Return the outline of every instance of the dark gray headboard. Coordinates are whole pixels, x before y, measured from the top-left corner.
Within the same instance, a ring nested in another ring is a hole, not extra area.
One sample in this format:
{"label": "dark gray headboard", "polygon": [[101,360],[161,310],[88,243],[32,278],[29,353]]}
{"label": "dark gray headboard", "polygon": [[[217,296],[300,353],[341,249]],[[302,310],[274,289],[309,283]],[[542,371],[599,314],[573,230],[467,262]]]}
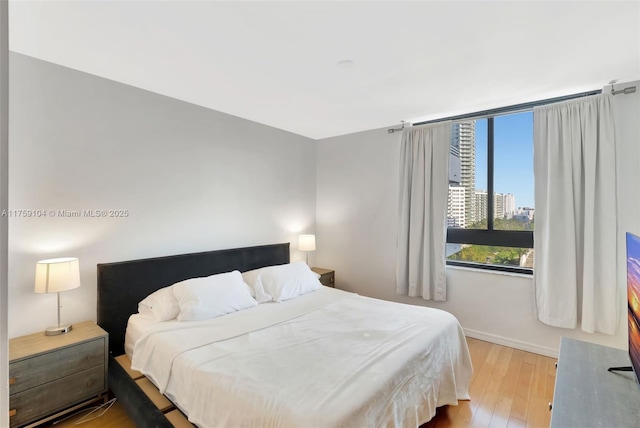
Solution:
{"label": "dark gray headboard", "polygon": [[237,270],[242,272],[266,266],[290,263],[290,243],[277,244],[195,253],[137,260],[102,264],[97,264],[98,285],[97,306],[97,322],[109,335],[109,346],[112,356],[124,354],[125,332],[129,316],[137,312],[137,304],[152,292],[182,280]]}

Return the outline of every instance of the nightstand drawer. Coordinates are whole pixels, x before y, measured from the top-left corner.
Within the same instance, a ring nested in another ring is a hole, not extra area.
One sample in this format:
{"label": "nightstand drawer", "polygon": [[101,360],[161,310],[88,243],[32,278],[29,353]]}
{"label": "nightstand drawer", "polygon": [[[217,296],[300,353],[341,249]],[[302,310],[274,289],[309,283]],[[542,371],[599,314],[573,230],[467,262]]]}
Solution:
{"label": "nightstand drawer", "polygon": [[10,411],[16,414],[10,418],[10,425],[13,427],[42,417],[84,400],[89,396],[98,395],[106,389],[105,368],[102,364],[92,368],[42,385],[10,396]]}
{"label": "nightstand drawer", "polygon": [[333,270],[316,267],[311,268],[311,270],[319,275],[320,275],[319,280],[322,285],[335,288],[335,271]]}
{"label": "nightstand drawer", "polygon": [[105,348],[105,338],[98,339],[65,348],[58,351],[39,355],[10,363],[9,367],[10,387],[10,394],[16,394],[30,388],[50,382],[93,367],[100,366],[104,372]]}
{"label": "nightstand drawer", "polygon": [[334,275],[333,270],[332,272],[321,275],[320,280],[320,281],[324,286],[331,287],[335,287],[334,279]]}

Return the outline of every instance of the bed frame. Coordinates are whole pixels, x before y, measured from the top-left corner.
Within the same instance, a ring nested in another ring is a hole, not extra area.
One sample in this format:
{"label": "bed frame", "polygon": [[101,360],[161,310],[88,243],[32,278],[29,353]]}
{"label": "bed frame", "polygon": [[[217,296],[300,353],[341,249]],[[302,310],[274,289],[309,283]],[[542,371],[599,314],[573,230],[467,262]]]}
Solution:
{"label": "bed frame", "polygon": [[129,316],[137,312],[137,304],[148,295],[157,290],[183,280],[236,270],[242,272],[267,266],[290,263],[290,243],[277,244],[186,254],[97,265],[98,286],[97,305],[97,322],[109,335],[109,388],[118,398],[122,405],[138,427],[169,427],[173,426],[137,385],[114,358],[124,354],[125,332]]}

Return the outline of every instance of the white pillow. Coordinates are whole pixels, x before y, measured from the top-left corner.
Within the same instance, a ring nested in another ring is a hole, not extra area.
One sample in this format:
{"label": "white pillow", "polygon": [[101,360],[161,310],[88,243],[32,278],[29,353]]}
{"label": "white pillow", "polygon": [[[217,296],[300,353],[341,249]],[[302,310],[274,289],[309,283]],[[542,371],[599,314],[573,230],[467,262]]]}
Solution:
{"label": "white pillow", "polygon": [[271,266],[243,273],[243,277],[252,288],[254,288],[256,295],[256,300],[261,303],[269,301],[281,302],[318,289],[323,288],[317,276],[304,262],[295,262],[290,264]]}
{"label": "white pillow", "polygon": [[138,306],[138,312],[142,315],[156,320],[157,321],[165,321],[175,319],[178,315],[180,310],[179,305],[171,289],[172,286],[168,286],[160,289],[151,294],[141,301]]}
{"label": "white pillow", "polygon": [[251,296],[245,283],[239,271],[235,271],[201,278],[192,278],[173,285],[173,293],[178,302],[180,311],[177,317],[177,321],[193,321],[214,318],[225,314],[252,307],[258,304]]}
{"label": "white pillow", "polygon": [[[249,287],[252,296],[260,303],[268,302],[273,300],[273,297],[265,292],[260,275],[266,271],[268,276],[271,269],[277,266],[270,266],[248,271],[242,273],[243,280]],[[321,275],[310,270],[306,264],[302,262],[294,262],[294,264],[300,263],[304,264],[307,268],[315,277],[319,279]],[[276,265],[279,266],[289,266],[287,265]]]}
{"label": "white pillow", "polygon": [[258,303],[262,303],[267,302],[272,300],[271,296],[266,295],[261,284],[260,279],[260,274],[271,267],[267,267],[256,269],[241,273],[244,282],[248,285],[251,291],[251,295],[256,299]]}

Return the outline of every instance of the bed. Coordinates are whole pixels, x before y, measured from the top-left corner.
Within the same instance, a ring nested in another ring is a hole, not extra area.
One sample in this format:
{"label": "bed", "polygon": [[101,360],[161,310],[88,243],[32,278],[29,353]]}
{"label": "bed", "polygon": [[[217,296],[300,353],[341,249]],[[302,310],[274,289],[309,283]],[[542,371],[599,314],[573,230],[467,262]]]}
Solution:
{"label": "bed", "polygon": [[[211,319],[192,321],[149,322],[136,315],[139,302],[154,291],[183,280],[237,270],[244,272],[264,267],[289,264],[289,244],[268,245],[98,265],[98,322],[110,335],[110,352],[113,358],[127,352],[135,369],[141,370],[197,426],[418,426],[432,418],[437,407],[467,399],[471,364],[462,329],[452,315],[438,310],[377,300],[325,287],[279,303],[270,302]],[[144,397],[116,363],[109,365],[110,387],[138,426],[171,426],[160,412]]]}

